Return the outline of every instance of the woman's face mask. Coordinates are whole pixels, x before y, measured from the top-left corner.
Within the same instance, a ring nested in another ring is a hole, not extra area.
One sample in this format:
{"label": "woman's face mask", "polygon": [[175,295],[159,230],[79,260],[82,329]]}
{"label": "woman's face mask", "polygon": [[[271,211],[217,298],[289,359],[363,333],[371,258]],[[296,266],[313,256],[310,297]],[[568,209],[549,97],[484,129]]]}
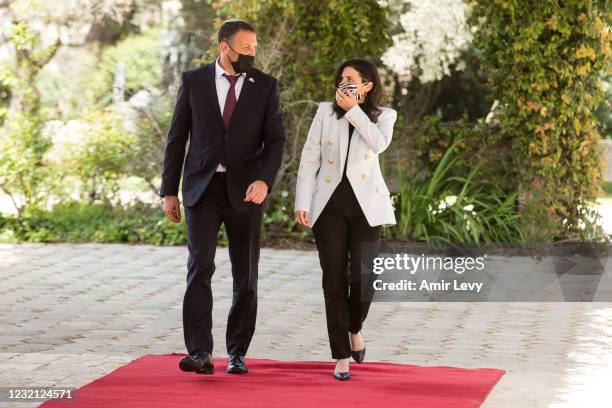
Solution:
{"label": "woman's face mask", "polygon": [[338,90],[342,92],[342,91],[346,90],[350,92],[358,101],[360,100],[362,95],[356,89],[362,85],[366,85],[370,82],[368,81],[361,84],[352,84],[348,83],[342,84],[338,87]]}

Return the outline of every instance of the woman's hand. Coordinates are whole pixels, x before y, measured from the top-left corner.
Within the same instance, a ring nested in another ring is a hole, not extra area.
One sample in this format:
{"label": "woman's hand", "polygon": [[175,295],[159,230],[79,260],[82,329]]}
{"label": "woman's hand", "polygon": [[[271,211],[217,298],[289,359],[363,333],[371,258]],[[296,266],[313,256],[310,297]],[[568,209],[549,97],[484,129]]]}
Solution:
{"label": "woman's hand", "polygon": [[336,99],[337,103],[340,107],[346,111],[350,110],[353,107],[359,103],[353,94],[345,90],[344,91],[336,90]]}
{"label": "woman's hand", "polygon": [[309,227],[308,222],[308,212],[306,211],[298,210],[300,211],[295,211],[296,222],[306,227]]}

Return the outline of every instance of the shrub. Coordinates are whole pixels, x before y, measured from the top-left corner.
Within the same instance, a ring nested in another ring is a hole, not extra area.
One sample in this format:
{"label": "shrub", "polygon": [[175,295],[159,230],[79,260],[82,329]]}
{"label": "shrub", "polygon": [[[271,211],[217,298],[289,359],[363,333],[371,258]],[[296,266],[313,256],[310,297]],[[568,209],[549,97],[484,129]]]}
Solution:
{"label": "shrub", "polygon": [[394,231],[384,233],[388,238],[431,242],[478,243],[493,243],[522,241],[524,236],[520,226],[518,211],[517,192],[508,194],[493,182],[475,182],[481,175],[481,169],[479,165],[474,166],[466,176],[452,176],[453,169],[459,162],[457,155],[457,144],[453,143],[437,162],[433,172],[420,183],[416,178],[408,177],[399,165],[397,173],[401,189],[394,198],[396,211],[397,225]]}

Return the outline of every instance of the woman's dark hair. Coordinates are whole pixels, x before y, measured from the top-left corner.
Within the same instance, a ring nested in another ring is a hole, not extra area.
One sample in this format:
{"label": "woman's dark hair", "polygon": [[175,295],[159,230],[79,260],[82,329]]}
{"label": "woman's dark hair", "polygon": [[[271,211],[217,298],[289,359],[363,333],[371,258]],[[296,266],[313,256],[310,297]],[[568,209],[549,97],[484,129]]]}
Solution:
{"label": "woman's dark hair", "polygon": [[[380,78],[376,66],[367,60],[359,59],[351,59],[341,63],[336,72],[334,78],[335,88],[338,88],[342,78],[342,73],[346,67],[351,67],[359,73],[363,82],[371,81],[373,86],[371,90],[367,94],[363,95],[365,101],[359,105],[373,123],[377,123],[379,117],[382,112],[379,106],[383,96],[383,91]],[[333,109],[336,114],[338,119],[344,116],[346,111],[338,105],[334,97],[333,105]]]}

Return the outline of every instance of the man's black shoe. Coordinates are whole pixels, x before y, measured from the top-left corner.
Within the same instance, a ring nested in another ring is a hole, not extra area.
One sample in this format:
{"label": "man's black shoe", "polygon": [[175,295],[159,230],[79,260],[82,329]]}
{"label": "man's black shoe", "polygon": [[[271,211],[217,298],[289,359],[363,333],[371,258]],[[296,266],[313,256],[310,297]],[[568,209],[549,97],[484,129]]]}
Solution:
{"label": "man's black shoe", "polygon": [[245,374],[249,372],[244,359],[244,356],[234,355],[229,355],[227,370],[227,373],[238,374]]}
{"label": "man's black shoe", "polygon": [[179,362],[179,366],[182,371],[192,372],[196,372],[198,374],[214,374],[214,366],[212,356],[211,354],[205,351],[199,351],[187,356],[183,357]]}

